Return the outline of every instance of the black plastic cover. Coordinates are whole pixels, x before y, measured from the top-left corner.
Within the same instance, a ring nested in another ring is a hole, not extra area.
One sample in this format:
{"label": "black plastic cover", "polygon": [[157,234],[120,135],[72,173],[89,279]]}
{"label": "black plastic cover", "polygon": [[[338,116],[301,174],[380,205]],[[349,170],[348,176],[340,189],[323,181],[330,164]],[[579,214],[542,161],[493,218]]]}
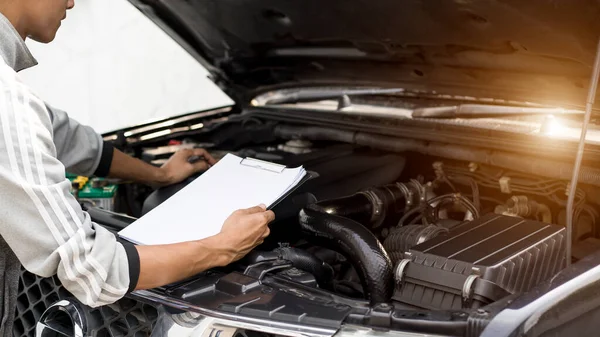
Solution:
{"label": "black plastic cover", "polygon": [[328,296],[316,289],[299,285],[295,287],[274,287],[265,284],[257,278],[246,275],[243,273],[234,272],[227,274],[214,273],[167,290],[168,295],[207,309],[261,319],[269,319],[282,322],[301,323],[309,326],[325,328],[339,328],[345,318],[351,312],[351,307],[338,302],[333,296]]}
{"label": "black plastic cover", "polygon": [[474,221],[465,223],[457,227],[447,235],[437,237],[414,247],[405,256],[405,267],[396,269],[396,280],[399,281],[394,295],[395,300],[422,308],[433,309],[450,309],[473,308],[492,302],[512,293],[528,291],[530,288],[556,274],[565,265],[565,229],[560,226],[512,217],[490,214]]}

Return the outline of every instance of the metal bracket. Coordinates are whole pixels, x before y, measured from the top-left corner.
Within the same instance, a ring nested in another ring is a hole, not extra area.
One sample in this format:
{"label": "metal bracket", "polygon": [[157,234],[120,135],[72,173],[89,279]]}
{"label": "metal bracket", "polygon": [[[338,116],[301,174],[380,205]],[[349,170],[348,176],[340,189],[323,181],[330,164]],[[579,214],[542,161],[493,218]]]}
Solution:
{"label": "metal bracket", "polygon": [[512,193],[511,184],[511,178],[507,176],[504,176],[499,179],[499,185],[501,193],[507,194],[511,194]]}

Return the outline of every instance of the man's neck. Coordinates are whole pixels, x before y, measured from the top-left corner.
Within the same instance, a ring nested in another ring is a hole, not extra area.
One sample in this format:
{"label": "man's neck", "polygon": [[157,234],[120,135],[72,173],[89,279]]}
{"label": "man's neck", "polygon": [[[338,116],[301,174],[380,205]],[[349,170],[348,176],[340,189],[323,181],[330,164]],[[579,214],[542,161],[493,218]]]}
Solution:
{"label": "man's neck", "polygon": [[8,6],[0,2],[0,12],[12,25],[19,34],[24,41],[26,40],[27,34],[24,28],[25,26],[23,22],[22,18],[18,11],[14,5]]}

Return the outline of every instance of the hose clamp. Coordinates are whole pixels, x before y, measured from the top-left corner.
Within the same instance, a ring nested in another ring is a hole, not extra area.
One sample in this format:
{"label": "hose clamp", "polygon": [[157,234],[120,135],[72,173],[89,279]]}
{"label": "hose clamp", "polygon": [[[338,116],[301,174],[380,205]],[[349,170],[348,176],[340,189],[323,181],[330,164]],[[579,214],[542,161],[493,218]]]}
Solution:
{"label": "hose clamp", "polygon": [[473,287],[476,281],[479,277],[479,275],[469,275],[463,285],[462,294],[463,309],[464,308],[470,307],[471,302],[473,294]]}
{"label": "hose clamp", "polygon": [[405,197],[405,212],[411,209],[413,205],[413,192],[403,183],[396,183],[397,186]]}
{"label": "hose clamp", "polygon": [[398,264],[396,268],[395,275],[395,280],[397,285],[402,285],[404,276],[405,270],[407,266],[411,261],[411,259],[402,259]]}
{"label": "hose clamp", "polygon": [[418,180],[414,179],[410,179],[409,184],[411,184],[414,188],[417,195],[418,200],[419,204],[423,204],[423,203],[427,202],[427,191],[426,187],[421,184]]}
{"label": "hose clamp", "polygon": [[370,221],[373,225],[374,229],[378,227],[382,224],[385,217],[385,213],[383,201],[379,198],[375,192],[371,190],[367,190],[358,193],[365,195],[371,202],[373,206],[373,210]]}

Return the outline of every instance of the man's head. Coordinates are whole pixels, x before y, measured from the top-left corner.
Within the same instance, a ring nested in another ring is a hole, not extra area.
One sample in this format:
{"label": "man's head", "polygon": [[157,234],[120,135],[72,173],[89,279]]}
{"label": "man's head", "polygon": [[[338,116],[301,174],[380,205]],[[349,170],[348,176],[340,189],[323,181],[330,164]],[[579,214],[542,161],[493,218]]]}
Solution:
{"label": "man's head", "polygon": [[66,11],[74,7],[74,0],[0,0],[0,12],[8,18],[23,38],[28,37],[39,42],[46,43],[51,42],[55,37],[57,31],[61,24],[61,22],[66,16]]}

